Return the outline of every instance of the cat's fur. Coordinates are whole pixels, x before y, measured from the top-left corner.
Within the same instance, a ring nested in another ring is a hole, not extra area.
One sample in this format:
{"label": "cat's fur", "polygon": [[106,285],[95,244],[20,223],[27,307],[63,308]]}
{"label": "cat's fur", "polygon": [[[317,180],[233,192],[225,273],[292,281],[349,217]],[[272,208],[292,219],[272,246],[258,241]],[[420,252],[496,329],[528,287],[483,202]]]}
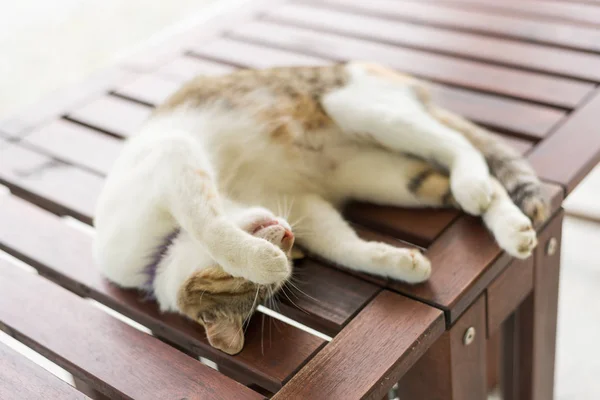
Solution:
{"label": "cat's fur", "polygon": [[211,344],[229,353],[236,353],[243,347],[242,323],[260,302],[277,290],[291,275],[290,250],[294,239],[289,223],[272,212],[284,211],[294,227],[298,243],[312,253],[345,267],[412,283],[425,281],[432,271],[429,261],[418,251],[360,240],[337,210],[348,199],[408,207],[440,207],[456,205],[471,214],[481,216],[501,247],[520,259],[530,255],[537,242],[530,219],[537,223],[546,217],[547,207],[534,172],[518,154],[480,127],[431,103],[421,82],[378,65],[353,62],[345,65],[241,71],[222,77],[201,77],[191,81],[161,106],[125,148],[108,179],[96,210],[96,258],[106,277],[124,287],[150,287],[162,310],[180,312],[204,325]]}

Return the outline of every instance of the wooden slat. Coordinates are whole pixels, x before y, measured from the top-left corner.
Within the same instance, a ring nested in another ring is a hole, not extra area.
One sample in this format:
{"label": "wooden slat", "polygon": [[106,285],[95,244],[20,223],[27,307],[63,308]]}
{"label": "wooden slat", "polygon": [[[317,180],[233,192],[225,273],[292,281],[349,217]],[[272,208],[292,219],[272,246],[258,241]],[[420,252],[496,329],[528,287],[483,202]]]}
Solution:
{"label": "wooden slat", "polygon": [[[215,349],[210,346],[200,325],[176,314],[161,314],[155,302],[145,301],[137,291],[119,289],[104,278],[95,266],[92,257],[92,237],[66,224],[57,217],[12,196],[2,196],[0,202],[0,248],[38,268],[39,272],[75,292],[95,299],[150,328],[155,333],[188,350],[240,371],[268,390],[275,391],[291,376],[324,344],[324,340],[289,325],[277,322],[266,316],[263,326],[260,315],[256,315],[250,322],[246,332],[246,343],[242,352],[235,356],[230,356]],[[275,333],[269,338],[265,332],[271,324]]]}
{"label": "wooden slat", "polygon": [[437,85],[430,85],[431,94],[434,101],[469,119],[493,128],[511,131],[532,139],[543,137],[566,116],[565,112],[557,109],[534,104],[514,99],[509,99],[502,97],[456,88]]}
{"label": "wooden slat", "polygon": [[96,388],[111,398],[157,399],[174,398],[202,399],[211,398],[229,399],[234,398],[258,399],[263,398],[249,389],[154,338],[131,327],[88,304],[85,300],[37,275],[29,273],[4,261],[0,261],[0,291],[3,295],[0,299],[0,328]]}
{"label": "wooden slat", "polygon": [[163,102],[168,96],[179,88],[180,83],[176,81],[164,78],[160,79],[158,75],[145,74],[134,81],[115,90],[114,93],[124,97],[130,98],[148,105],[155,105]]}
{"label": "wooden slat", "polygon": [[487,289],[487,331],[490,336],[497,332],[503,322],[517,309],[519,305],[527,296],[533,288],[533,258],[525,260],[514,260],[505,271],[492,282]]}
{"label": "wooden slat", "polygon": [[225,74],[236,69],[235,68],[218,63],[205,60],[200,60],[196,58],[188,56],[180,56],[169,62],[156,70],[156,73],[166,78],[179,81],[192,79],[200,73],[200,71],[205,75],[216,75]]}
{"label": "wooden slat", "polygon": [[127,137],[133,135],[150,114],[151,110],[149,107],[133,102],[113,96],[103,96],[97,98],[86,104],[69,112],[67,116],[70,119],[97,129],[122,137]]}
{"label": "wooden slat", "polygon": [[565,187],[569,194],[585,176],[600,160],[600,133],[598,127],[598,115],[600,115],[600,90],[596,90],[590,100],[571,114],[569,118],[546,139],[539,144],[527,158],[538,174],[544,179],[559,183]]}
{"label": "wooden slat", "polygon": [[382,398],[387,391],[416,361],[423,353],[444,331],[443,318],[441,311],[384,290],[364,309],[321,351],[272,398],[277,399],[343,399]]}
{"label": "wooden slat", "polygon": [[[332,34],[285,26],[262,21],[247,24],[231,30],[230,35],[234,38],[266,44],[317,56],[333,58],[340,61],[363,59],[379,62],[418,76],[436,81],[535,101],[568,108],[576,106],[593,88],[592,84],[499,66],[459,59],[453,57],[371,42]],[[227,45],[226,41],[214,41],[212,45]]]}
{"label": "wooden slat", "polygon": [[357,223],[399,239],[405,240],[423,247],[427,247],[459,214],[456,210],[408,209],[387,206],[378,206],[366,203],[352,203],[346,209],[344,214],[349,219]]}
{"label": "wooden slat", "polygon": [[41,400],[54,399],[78,399],[83,400],[89,398],[61,380],[39,366],[0,342],[0,398],[5,399],[25,399],[32,400],[37,399]]}
{"label": "wooden slat", "polygon": [[[434,304],[443,309],[448,311],[449,323],[453,323],[464,311],[483,291],[498,274],[508,265],[510,257],[499,249],[492,236],[485,228],[479,219],[464,215],[457,219],[428,249],[426,253],[432,263],[432,275],[426,283],[418,285],[411,285],[394,281],[389,281],[389,287],[413,298],[419,299],[429,304]],[[552,203],[553,212],[559,209],[563,197],[562,189],[556,185],[549,185],[545,184],[544,188]]]}
{"label": "wooden slat", "polygon": [[592,27],[539,19],[533,19],[517,15],[492,14],[472,7],[464,7],[458,8],[445,4],[429,4],[419,0],[411,1],[403,0],[401,6],[397,0],[374,0],[367,2],[360,0],[312,0],[315,6],[320,5],[345,10],[350,10],[357,13],[380,16],[386,18],[401,20],[462,30],[479,32],[489,35],[494,35],[585,50],[600,52],[600,29]]}
{"label": "wooden slat", "polygon": [[0,145],[0,182],[10,188],[17,194],[59,214],[68,214],[87,222],[91,222],[91,216],[95,207],[96,200],[101,190],[103,183],[102,178],[97,175],[69,165],[52,158],[17,145],[11,144]]}
{"label": "wooden slat", "polygon": [[600,56],[573,50],[560,49],[513,40],[487,37],[475,34],[458,32],[442,28],[424,26],[372,17],[347,13],[302,5],[290,4],[267,13],[267,19],[297,26],[351,36],[395,45],[412,47],[495,63],[508,65],[577,78],[596,81],[600,80]]}
{"label": "wooden slat", "polygon": [[83,103],[114,86],[119,86],[119,84],[134,79],[135,75],[134,73],[117,68],[113,68],[101,72],[94,76],[85,80],[77,85],[52,94],[33,106],[27,108],[23,111],[7,119],[0,122],[0,130],[13,137],[21,137],[27,134],[29,130],[49,119],[54,119],[59,115],[65,112],[69,109]]}
{"label": "wooden slat", "polygon": [[61,119],[50,122],[34,130],[23,139],[23,143],[64,161],[86,167],[98,172],[106,174],[116,159],[122,147],[122,141],[75,123]]}
{"label": "wooden slat", "polygon": [[291,284],[286,285],[282,293],[279,297],[282,303],[279,307],[282,313],[326,334],[333,336],[343,328],[360,309],[380,291],[380,287],[357,278],[333,268],[326,267],[322,264],[307,258],[303,260],[297,260],[294,264],[294,276]]}
{"label": "wooden slat", "polygon": [[[297,66],[306,65],[310,66],[327,64],[327,62],[320,58],[283,50],[277,50],[262,46],[246,43],[242,43],[225,39],[219,39],[197,45],[192,48],[192,54],[241,67],[249,66],[253,68],[265,68],[283,66]],[[247,62],[251,59],[251,63]]]}
{"label": "wooden slat", "polygon": [[492,12],[497,12],[531,16],[552,18],[580,23],[586,23],[596,25],[600,25],[600,7],[595,5],[560,1],[540,1],[530,0],[526,1],[518,0],[503,0],[499,2],[495,0],[429,0],[430,2],[445,3],[458,7],[473,7]]}

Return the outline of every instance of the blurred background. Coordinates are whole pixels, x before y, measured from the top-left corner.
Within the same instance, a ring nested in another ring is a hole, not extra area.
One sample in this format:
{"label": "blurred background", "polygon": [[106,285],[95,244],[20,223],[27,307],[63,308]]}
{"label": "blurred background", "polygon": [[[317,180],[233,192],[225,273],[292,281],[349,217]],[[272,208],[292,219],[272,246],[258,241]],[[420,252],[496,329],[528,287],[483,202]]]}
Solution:
{"label": "blurred background", "polygon": [[[217,13],[234,8],[240,1],[228,0],[37,0],[4,1],[0,2],[0,120],[18,111],[54,91],[77,82],[94,72],[112,64],[118,59],[152,42],[158,42]],[[556,399],[565,400],[600,399],[600,357],[589,350],[596,347],[600,332],[600,169],[598,166],[569,197],[565,203],[567,214],[564,224],[559,314],[556,380]],[[18,346],[5,335],[0,333],[0,339]],[[50,365],[44,365],[60,375],[61,371]],[[43,362],[40,358],[32,355],[36,361]]]}

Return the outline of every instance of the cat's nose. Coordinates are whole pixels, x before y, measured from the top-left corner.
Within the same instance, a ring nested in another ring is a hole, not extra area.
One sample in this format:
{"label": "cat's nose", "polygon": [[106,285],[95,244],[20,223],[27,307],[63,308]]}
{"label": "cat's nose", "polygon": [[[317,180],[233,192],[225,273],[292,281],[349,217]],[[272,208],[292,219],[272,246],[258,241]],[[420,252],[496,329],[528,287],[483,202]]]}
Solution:
{"label": "cat's nose", "polygon": [[294,239],[295,239],[294,235],[290,230],[286,229],[285,228],[284,234],[281,240],[282,245],[281,246],[282,250],[286,252],[290,251],[294,243]]}

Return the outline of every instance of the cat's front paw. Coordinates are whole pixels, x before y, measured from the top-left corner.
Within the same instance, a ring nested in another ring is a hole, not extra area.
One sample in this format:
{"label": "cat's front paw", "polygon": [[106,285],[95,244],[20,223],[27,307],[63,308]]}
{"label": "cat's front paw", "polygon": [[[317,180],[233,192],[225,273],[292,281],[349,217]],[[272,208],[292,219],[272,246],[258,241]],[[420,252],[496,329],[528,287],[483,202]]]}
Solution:
{"label": "cat's front paw", "polygon": [[251,248],[248,255],[248,265],[249,269],[245,277],[247,279],[258,284],[268,284],[284,282],[291,276],[292,271],[290,262],[284,252],[280,248],[265,240],[261,239],[257,239]]}
{"label": "cat's front paw", "polygon": [[415,249],[406,249],[394,247],[383,243],[369,243],[370,248],[370,259],[377,269],[385,272],[385,274],[391,278],[403,281],[409,283],[418,283],[426,281],[431,276],[431,265],[428,259]]}
{"label": "cat's front paw", "polygon": [[472,215],[478,216],[484,213],[489,207],[492,200],[493,190],[490,178],[484,175],[480,176],[463,173],[456,173],[451,175],[451,190],[455,200],[464,211]]}

